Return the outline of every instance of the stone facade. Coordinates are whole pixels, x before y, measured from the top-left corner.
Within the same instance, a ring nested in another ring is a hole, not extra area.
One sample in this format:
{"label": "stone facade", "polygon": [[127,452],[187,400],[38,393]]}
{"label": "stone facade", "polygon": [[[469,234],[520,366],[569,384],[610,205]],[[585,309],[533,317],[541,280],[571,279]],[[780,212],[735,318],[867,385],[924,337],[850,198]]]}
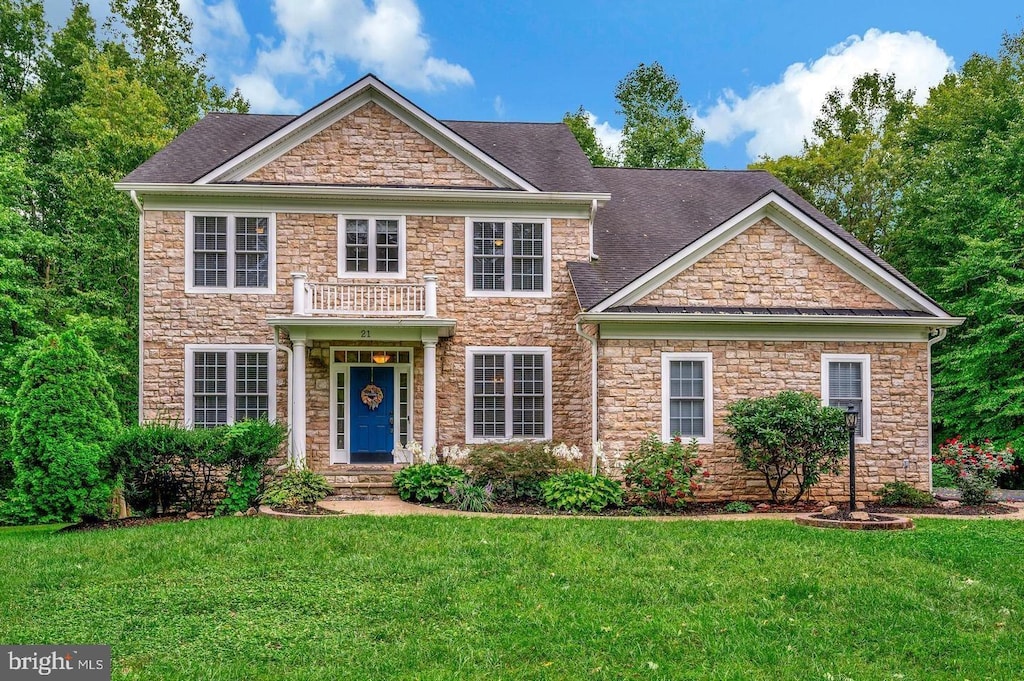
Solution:
{"label": "stone facade", "polygon": [[[821,395],[821,354],[865,354],[870,355],[871,443],[858,445],[858,494],[873,492],[886,482],[901,480],[922,489],[930,488],[930,428],[928,405],[929,350],[926,343],[678,340],[603,340],[599,353],[599,396],[600,436],[612,469],[650,432],[661,434],[662,352],[708,352],[712,353],[713,444],[700,446],[713,477],[698,497],[703,500],[765,499],[768,491],[759,475],[741,469],[734,446],[724,433],[724,420],[728,405],[738,399],[764,396],[784,390],[799,390]],[[848,498],[847,476],[826,477],[813,491],[813,498],[838,500]]]}
{"label": "stone facade", "polygon": [[494,187],[491,182],[375,103],[370,102],[245,177],[246,182],[282,183],[472,187]]}
{"label": "stone facade", "polygon": [[636,303],[640,306],[677,306],[700,305],[715,306],[860,308],[865,309],[893,309],[894,305],[869,289],[766,217],[750,227]]}

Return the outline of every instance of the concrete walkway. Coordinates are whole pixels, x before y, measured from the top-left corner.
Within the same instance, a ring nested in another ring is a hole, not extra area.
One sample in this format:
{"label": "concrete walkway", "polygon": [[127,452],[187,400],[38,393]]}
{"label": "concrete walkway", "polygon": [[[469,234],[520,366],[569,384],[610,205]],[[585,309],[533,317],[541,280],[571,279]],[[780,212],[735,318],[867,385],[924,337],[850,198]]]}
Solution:
{"label": "concrete walkway", "polygon": [[[994,489],[990,494],[990,498],[1000,501],[1013,502],[1024,502],[1024,490],[1012,490]],[[959,490],[952,488],[934,488],[934,496],[945,499],[960,499],[960,494]]]}
{"label": "concrete walkway", "polygon": [[[435,508],[404,502],[393,495],[374,499],[362,500],[340,500],[328,499],[319,503],[320,506],[331,511],[354,515],[371,515],[380,516],[403,515],[438,515],[497,518],[564,518],[573,516],[540,514],[535,515],[500,514],[494,513],[474,513]],[[649,516],[576,516],[585,519],[596,519],[675,521],[681,520],[704,521],[721,521],[778,520],[790,520],[802,514],[796,513],[744,513],[738,514]],[[1024,520],[1024,502],[1010,503],[1018,509],[1015,513],[991,516],[944,516],[932,514],[905,514],[914,518],[942,517],[951,519],[968,520],[990,519],[999,520]]]}

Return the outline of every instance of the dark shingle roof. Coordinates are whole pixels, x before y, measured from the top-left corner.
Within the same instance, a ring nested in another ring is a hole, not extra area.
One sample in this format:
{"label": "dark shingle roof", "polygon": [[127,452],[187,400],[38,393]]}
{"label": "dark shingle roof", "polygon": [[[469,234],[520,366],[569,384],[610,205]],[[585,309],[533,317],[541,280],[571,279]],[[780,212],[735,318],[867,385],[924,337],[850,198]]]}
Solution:
{"label": "dark shingle roof", "polygon": [[[598,192],[602,190],[594,170],[565,124],[511,123],[448,121],[443,123],[474,146],[543,191]],[[124,178],[123,182],[156,183],[191,183],[293,120],[293,116],[218,113],[209,114]]]}
{"label": "dark shingle roof", "polygon": [[124,178],[122,182],[183,184],[194,182],[224,162],[237,155],[295,118],[295,116],[251,114],[211,113],[176,138]]}
{"label": "dark shingle roof", "polygon": [[619,168],[596,168],[595,172],[612,198],[597,214],[594,229],[594,249],[600,259],[590,263],[572,263],[568,265],[581,306],[586,310],[591,308],[771,192],[776,193],[793,204],[816,222],[920,294],[925,295],[907,279],[843,229],[772,175],[764,171],[726,171]]}
{"label": "dark shingle roof", "polygon": [[786,307],[742,307],[720,306],[615,306],[607,311],[614,313],[658,314],[712,314],[735,315],[776,316],[806,316],[873,317],[913,318],[932,317],[929,313],[913,310],[891,309],[818,308]]}

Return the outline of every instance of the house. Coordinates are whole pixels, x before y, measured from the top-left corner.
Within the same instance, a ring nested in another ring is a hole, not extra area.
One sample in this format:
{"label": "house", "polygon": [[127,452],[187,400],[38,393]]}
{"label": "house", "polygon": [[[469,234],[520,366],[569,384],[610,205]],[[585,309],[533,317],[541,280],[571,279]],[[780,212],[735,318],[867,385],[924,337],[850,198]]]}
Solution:
{"label": "house", "polygon": [[[812,391],[825,402],[859,409],[859,477],[866,491],[896,478],[926,489],[930,486],[930,349],[958,322],[908,280],[767,172],[593,168],[564,124],[439,121],[370,74],[299,116],[210,114],[118,183],[140,211],[140,418],[173,419],[198,427],[268,414],[291,425],[289,455],[295,462],[338,477],[363,470],[360,464],[404,462],[413,439],[430,447],[525,438],[602,445],[605,458],[614,465],[650,431],[698,439],[713,476],[706,498],[763,497],[763,481],[739,469],[721,420],[730,401],[787,389]],[[843,481],[825,483],[820,494],[844,496]]]}

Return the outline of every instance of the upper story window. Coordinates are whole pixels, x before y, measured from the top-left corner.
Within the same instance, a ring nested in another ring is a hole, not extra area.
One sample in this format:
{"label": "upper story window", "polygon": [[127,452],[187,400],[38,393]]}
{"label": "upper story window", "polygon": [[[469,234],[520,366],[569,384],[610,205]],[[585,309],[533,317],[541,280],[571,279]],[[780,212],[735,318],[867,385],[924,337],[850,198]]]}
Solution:
{"label": "upper story window", "polygon": [[224,346],[190,345],[186,347],[186,423],[198,428],[219,426],[249,419],[264,418],[274,420],[275,372],[272,346]]}
{"label": "upper story window", "polygon": [[272,292],[274,287],[274,222],[272,214],[187,213],[186,218],[186,291],[191,292],[244,292],[263,293]]}
{"label": "upper story window", "polygon": [[712,353],[662,353],[662,440],[667,441],[675,436],[687,441],[694,439],[703,444],[710,444],[713,440]]}
{"label": "upper story window", "polygon": [[860,443],[869,443],[871,429],[870,388],[870,356],[865,354],[854,355],[822,354],[822,402],[829,406],[837,407],[846,412],[851,405],[858,414],[857,427],[855,435],[856,441]]}
{"label": "upper story window", "polygon": [[378,277],[401,278],[405,276],[405,222],[403,217],[341,216],[339,220],[339,277]]}
{"label": "upper story window", "polygon": [[466,284],[467,296],[481,296],[546,297],[550,295],[550,222],[546,220],[500,220],[471,218],[467,220],[466,237],[467,241]]}

